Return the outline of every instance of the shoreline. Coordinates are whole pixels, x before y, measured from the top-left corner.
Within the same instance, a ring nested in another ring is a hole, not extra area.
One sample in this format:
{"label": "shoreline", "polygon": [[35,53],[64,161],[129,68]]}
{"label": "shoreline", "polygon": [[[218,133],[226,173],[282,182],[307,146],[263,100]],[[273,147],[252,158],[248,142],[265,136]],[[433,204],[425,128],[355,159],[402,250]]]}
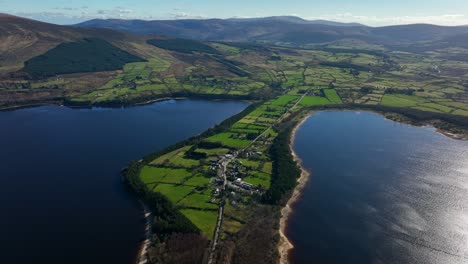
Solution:
{"label": "shoreline", "polygon": [[192,98],[186,97],[161,97],[163,98],[158,98],[140,102],[129,104],[128,105],[124,104],[115,105],[97,104],[89,104],[79,105],[67,104],[62,101],[41,102],[29,104],[3,107],[0,107],[0,112],[5,112],[37,107],[46,106],[53,106],[66,107],[72,109],[90,109],[95,107],[100,108],[112,108],[116,109],[124,107],[134,107],[148,105],[153,103],[158,102],[173,100],[189,100]]}
{"label": "shoreline", "polygon": [[145,234],[145,238],[141,243],[136,257],[134,263],[137,264],[145,264],[147,263],[147,259],[146,254],[150,245],[151,241],[150,242],[151,234],[151,222],[150,224],[151,218],[151,212],[143,202],[141,202],[143,207],[143,211],[145,222],[145,231],[144,229]]}
{"label": "shoreline", "polygon": [[164,98],[159,98],[146,101],[139,103],[135,103],[135,104],[130,106],[130,107],[135,106],[139,106],[148,105],[157,102],[173,100],[188,100],[191,98],[185,97],[162,97]]}
{"label": "shoreline", "polygon": [[222,98],[207,98],[194,96],[194,97],[189,96],[185,97],[175,96],[177,97],[163,97],[144,101],[127,104],[89,104],[77,105],[65,103],[62,101],[50,101],[42,102],[20,105],[6,106],[0,107],[0,112],[6,112],[19,110],[23,109],[39,107],[44,106],[51,106],[66,107],[72,109],[83,109],[102,108],[106,108],[117,109],[122,107],[127,108],[149,105],[154,103],[159,102],[174,100],[178,101],[189,100],[202,100],[218,102],[219,101],[235,101],[251,103],[255,102],[257,100],[251,99]]}
{"label": "shoreline", "polygon": [[293,212],[293,207],[300,197],[303,189],[308,181],[310,174],[307,170],[304,169],[302,165],[302,161],[297,155],[293,149],[293,145],[295,137],[297,130],[308,118],[314,114],[313,112],[306,115],[301,121],[297,123],[292,131],[289,146],[294,160],[299,166],[301,170],[301,175],[297,181],[297,185],[294,189],[292,194],[285,206],[281,210],[280,226],[279,230],[280,238],[278,249],[280,256],[279,264],[286,264],[290,263],[290,254],[294,246],[290,240],[286,236],[286,232],[288,221]]}

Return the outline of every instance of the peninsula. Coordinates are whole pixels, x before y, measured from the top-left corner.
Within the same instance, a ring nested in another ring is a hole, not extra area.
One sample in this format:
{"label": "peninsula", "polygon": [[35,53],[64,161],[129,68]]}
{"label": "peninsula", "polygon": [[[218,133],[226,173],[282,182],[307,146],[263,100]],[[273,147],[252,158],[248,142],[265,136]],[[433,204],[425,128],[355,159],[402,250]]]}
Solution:
{"label": "peninsula", "polygon": [[[466,138],[468,134],[468,49],[465,28],[449,27],[440,35],[440,27],[429,25],[411,25],[392,28],[371,28],[361,25],[319,25],[275,18],[260,19],[270,32],[280,24],[280,32],[255,36],[258,21],[226,22],[226,30],[232,30],[234,23],[243,23],[250,38],[232,34],[232,39],[218,32],[212,32],[212,39],[203,39],[197,30],[189,31],[191,37],[155,35],[151,32],[141,33],[130,27],[123,31],[114,30],[106,21],[92,21],[75,26],[59,26],[3,14],[0,18],[1,41],[0,88],[0,109],[9,109],[44,104],[56,104],[74,107],[107,106],[127,106],[171,98],[237,99],[252,102],[248,108],[201,134],[132,162],[123,172],[127,182],[143,201],[147,209],[148,234],[138,259],[140,263],[264,263],[287,262],[288,242],[282,231],[291,205],[307,177],[291,150],[290,143],[295,127],[312,112],[329,109],[355,109],[378,112],[393,120],[418,125],[431,125],[454,138]],[[417,38],[422,26],[428,33]],[[287,30],[298,26],[302,32]]]}

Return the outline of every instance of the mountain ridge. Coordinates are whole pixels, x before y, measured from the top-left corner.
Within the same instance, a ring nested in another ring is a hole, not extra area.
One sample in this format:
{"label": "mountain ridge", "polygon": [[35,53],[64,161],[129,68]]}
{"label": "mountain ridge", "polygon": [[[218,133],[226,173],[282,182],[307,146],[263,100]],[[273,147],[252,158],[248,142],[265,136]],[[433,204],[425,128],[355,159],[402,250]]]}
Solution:
{"label": "mountain ridge", "polygon": [[434,41],[460,34],[468,33],[468,26],[441,26],[430,24],[418,24],[398,25],[379,27],[372,27],[356,23],[344,23],[322,20],[307,20],[292,16],[272,16],[274,17],[252,18],[204,19],[156,20],[95,19],[76,24],[75,26],[89,28],[105,28],[131,32],[137,34],[158,34],[191,39],[210,41],[258,42],[267,43],[291,43],[295,45],[302,45],[310,43],[320,43],[349,38],[367,41],[378,44],[411,43],[421,41]]}

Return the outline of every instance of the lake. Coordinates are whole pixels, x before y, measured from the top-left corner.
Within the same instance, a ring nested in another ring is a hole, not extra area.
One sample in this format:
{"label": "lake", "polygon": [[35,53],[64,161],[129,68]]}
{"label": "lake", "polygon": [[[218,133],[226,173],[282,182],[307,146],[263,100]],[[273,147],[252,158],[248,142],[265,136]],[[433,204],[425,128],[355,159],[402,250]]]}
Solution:
{"label": "lake", "polygon": [[144,235],[144,222],[141,205],[122,182],[119,171],[131,161],[187,138],[198,134],[244,109],[248,104],[244,102],[224,101],[215,102],[194,100],[178,101],[170,100],[143,106],[124,108],[73,109],[55,106],[45,106],[0,113],[0,262],[5,263],[25,264],[38,263],[97,263],[130,264],[134,259]]}
{"label": "lake", "polygon": [[328,111],[314,114],[297,130],[293,148],[311,175],[288,223],[286,234],[295,246],[292,255],[293,263],[390,263],[457,264],[468,263],[468,142],[454,140],[437,133],[433,128],[404,125],[387,120],[380,115],[366,112],[344,111]]}

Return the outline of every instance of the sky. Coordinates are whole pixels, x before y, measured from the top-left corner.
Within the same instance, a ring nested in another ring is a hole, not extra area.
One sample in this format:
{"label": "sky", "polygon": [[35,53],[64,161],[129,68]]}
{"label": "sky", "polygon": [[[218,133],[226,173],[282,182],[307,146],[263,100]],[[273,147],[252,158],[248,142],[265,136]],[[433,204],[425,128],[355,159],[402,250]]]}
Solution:
{"label": "sky", "polygon": [[357,22],[372,26],[377,26],[418,23],[428,23],[442,25],[468,25],[468,0],[462,0],[313,0],[236,0],[232,1],[224,0],[132,0],[4,0],[0,0],[0,13],[6,13],[58,24],[72,24],[96,18],[143,19],[147,20],[162,19],[215,18],[229,18],[260,17],[284,15],[298,16],[307,19],[322,19],[343,22]]}

